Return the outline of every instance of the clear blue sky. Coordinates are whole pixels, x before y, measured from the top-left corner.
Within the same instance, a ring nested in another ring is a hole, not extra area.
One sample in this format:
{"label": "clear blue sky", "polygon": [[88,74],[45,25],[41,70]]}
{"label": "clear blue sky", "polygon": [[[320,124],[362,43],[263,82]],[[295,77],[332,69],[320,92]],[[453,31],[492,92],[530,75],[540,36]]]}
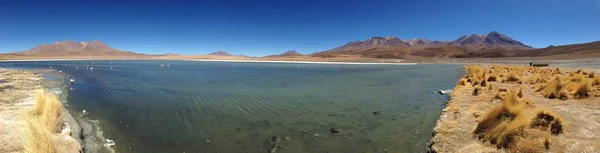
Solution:
{"label": "clear blue sky", "polygon": [[230,1],[221,0],[179,1],[172,0],[158,1],[148,0],[137,2],[128,0],[118,1],[99,1],[91,2],[79,0],[62,1],[52,0],[43,1],[13,0],[0,0],[0,52],[6,52],[26,50],[40,44],[48,44],[70,38],[76,41],[100,40],[118,49],[147,53],[160,53],[171,52],[183,54],[203,54],[219,50],[223,50],[235,54],[243,54],[256,56],[279,53],[289,50],[295,50],[305,53],[327,50],[354,40],[363,40],[373,36],[396,36],[402,39],[424,38],[436,40],[453,40],[462,35],[498,31],[531,46],[538,47],[587,42],[600,40],[600,0],[439,0],[435,1],[423,0],[402,1],[398,0],[288,0],[254,1],[250,0]]}

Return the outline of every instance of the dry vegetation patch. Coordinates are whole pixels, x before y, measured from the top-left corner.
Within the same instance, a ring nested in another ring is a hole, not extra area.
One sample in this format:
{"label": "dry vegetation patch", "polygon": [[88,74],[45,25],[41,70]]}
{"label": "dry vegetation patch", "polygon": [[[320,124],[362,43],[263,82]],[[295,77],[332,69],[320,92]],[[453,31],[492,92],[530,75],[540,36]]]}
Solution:
{"label": "dry vegetation patch", "polygon": [[[594,125],[600,124],[600,82],[599,77],[594,71],[576,70],[562,70],[558,68],[543,68],[520,66],[504,66],[494,65],[485,67],[477,65],[469,65],[464,68],[466,73],[465,77],[459,80],[448,102],[447,106],[437,123],[430,148],[434,152],[593,152],[600,149],[600,139],[592,139],[600,136],[600,127]],[[450,110],[459,113],[449,114]],[[569,122],[569,126],[564,125]]]}

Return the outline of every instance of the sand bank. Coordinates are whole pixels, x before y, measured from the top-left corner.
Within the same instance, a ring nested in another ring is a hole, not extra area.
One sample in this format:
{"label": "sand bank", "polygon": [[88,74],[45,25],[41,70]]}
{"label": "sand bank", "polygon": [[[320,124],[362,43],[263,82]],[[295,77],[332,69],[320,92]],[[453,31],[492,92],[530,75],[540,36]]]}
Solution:
{"label": "sand bank", "polygon": [[[446,107],[443,111],[435,127],[430,148],[432,152],[577,152],[598,152],[600,148],[600,84],[592,78],[599,80],[598,73],[594,74],[593,70],[568,72],[563,69],[549,68],[541,69],[526,67],[498,67],[492,68],[488,66],[477,72],[467,72],[467,76],[459,81],[451,94]],[[554,81],[560,82],[558,86],[552,86]],[[586,84],[586,91],[582,92],[583,84]],[[499,108],[507,108],[503,110]]]}

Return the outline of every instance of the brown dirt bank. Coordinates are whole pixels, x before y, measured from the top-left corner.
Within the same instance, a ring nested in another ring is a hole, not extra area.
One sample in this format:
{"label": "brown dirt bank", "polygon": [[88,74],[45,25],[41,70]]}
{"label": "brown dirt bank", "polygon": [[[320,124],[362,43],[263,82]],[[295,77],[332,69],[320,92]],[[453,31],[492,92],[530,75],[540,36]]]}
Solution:
{"label": "brown dirt bank", "polygon": [[590,70],[568,70],[552,68],[538,68],[519,66],[466,66],[467,75],[459,81],[451,94],[446,107],[443,111],[435,128],[430,148],[432,152],[573,152],[597,152],[600,148],[600,75]]}

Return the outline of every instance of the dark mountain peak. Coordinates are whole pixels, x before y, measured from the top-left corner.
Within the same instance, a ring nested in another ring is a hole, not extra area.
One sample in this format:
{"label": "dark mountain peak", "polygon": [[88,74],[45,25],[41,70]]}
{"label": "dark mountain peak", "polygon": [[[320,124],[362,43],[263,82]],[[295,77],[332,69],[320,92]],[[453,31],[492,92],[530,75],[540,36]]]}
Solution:
{"label": "dark mountain peak", "polygon": [[213,55],[226,56],[230,56],[232,55],[225,51],[215,51],[217,52],[213,52],[207,55]]}

